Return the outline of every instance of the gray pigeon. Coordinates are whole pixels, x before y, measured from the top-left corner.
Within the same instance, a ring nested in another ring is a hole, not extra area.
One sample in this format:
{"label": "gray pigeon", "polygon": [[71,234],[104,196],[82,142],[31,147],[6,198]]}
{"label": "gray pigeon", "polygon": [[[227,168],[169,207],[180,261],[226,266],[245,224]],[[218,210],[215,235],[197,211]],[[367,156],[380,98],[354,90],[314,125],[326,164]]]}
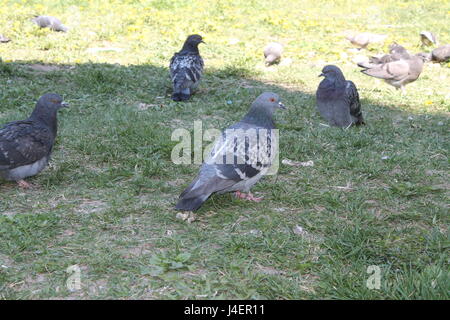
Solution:
{"label": "gray pigeon", "polygon": [[12,40],[8,38],[1,34],[0,35],[0,43],[6,43],[10,41]]}
{"label": "gray pigeon", "polygon": [[280,44],[275,42],[271,42],[273,43],[270,43],[265,47],[264,52],[265,62],[267,66],[271,65],[280,61],[282,53],[283,53],[283,46]]}
{"label": "gray pigeon", "polygon": [[43,28],[47,28],[47,27],[54,31],[68,32],[68,28],[64,26],[58,18],[50,16],[34,16],[36,17],[31,20],[34,22],[40,27]]}
{"label": "gray pigeon", "polygon": [[427,31],[422,31],[420,34],[422,44],[425,46],[430,46],[437,45],[438,43],[436,36],[431,32]]}
{"label": "gray pigeon", "polygon": [[36,175],[47,166],[57,133],[57,112],[60,108],[68,106],[59,95],[50,93],[44,95],[38,100],[34,110],[28,119],[11,122],[6,124],[0,131],[0,177],[9,181],[17,181],[21,187],[30,187],[31,185],[23,180],[24,178]]}
{"label": "gray pigeon", "polygon": [[393,86],[397,89],[401,89],[403,94],[405,91],[405,85],[414,81],[417,80],[422,71],[425,58],[422,54],[419,54],[411,56],[407,59],[402,59],[386,63],[361,70],[361,72],[367,75],[385,80],[389,84]]}
{"label": "gray pigeon", "polygon": [[370,43],[375,43],[384,41],[387,37],[387,35],[375,34],[365,32],[363,33],[359,33],[351,35],[347,35],[346,38],[348,40],[354,45],[358,47],[360,49],[366,48]]}
{"label": "gray pigeon", "polygon": [[394,43],[389,46],[389,54],[386,54],[380,57],[374,56],[370,57],[368,62],[361,62],[357,65],[363,68],[370,68],[386,63],[399,60],[402,59],[409,59],[410,55],[406,49],[402,46],[394,42]]}
{"label": "gray pigeon", "polygon": [[198,46],[200,43],[204,43],[200,35],[189,35],[180,52],[174,54],[170,61],[170,74],[173,86],[173,90],[172,99],[175,101],[184,101],[189,99],[192,92],[198,85],[202,76],[204,64],[203,60],[200,56]]}
{"label": "gray pigeon", "polygon": [[318,76],[324,76],[325,78],[320,83],[316,93],[316,98],[317,108],[322,117],[327,120],[330,125],[347,128],[353,124],[358,125],[365,124],[362,114],[358,91],[355,85],[352,81],[346,80],[342,72],[337,66],[331,65],[327,65],[322,69],[322,73]]}
{"label": "gray pigeon", "polygon": [[435,49],[431,52],[431,61],[438,62],[445,62],[449,60],[450,60],[450,44],[449,44],[442,46]]}
{"label": "gray pigeon", "polygon": [[258,97],[252,104],[250,109],[241,121],[227,128],[213,146],[212,152],[202,165],[198,176],[182,193],[175,209],[186,211],[193,211],[198,209],[208,198],[213,193],[235,192],[238,197],[257,202],[261,200],[249,193],[251,187],[264,175],[269,171],[275,157],[276,136],[272,130],[276,128],[273,118],[273,113],[279,108],[285,109],[277,93],[265,92]]}

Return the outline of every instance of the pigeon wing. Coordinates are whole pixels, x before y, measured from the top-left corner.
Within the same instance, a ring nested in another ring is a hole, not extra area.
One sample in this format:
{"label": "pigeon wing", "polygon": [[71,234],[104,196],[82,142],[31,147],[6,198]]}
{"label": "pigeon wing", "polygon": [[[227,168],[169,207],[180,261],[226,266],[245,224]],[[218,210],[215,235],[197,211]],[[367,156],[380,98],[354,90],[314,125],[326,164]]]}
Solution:
{"label": "pigeon wing", "polygon": [[6,170],[15,168],[21,166],[31,164],[41,159],[50,153],[53,145],[54,138],[51,132],[48,128],[41,126],[36,126],[32,121],[27,120],[23,121],[17,121],[8,124],[0,130],[0,170]]}
{"label": "pigeon wing", "polygon": [[348,103],[350,108],[350,112],[351,116],[357,119],[356,125],[357,124],[363,124],[364,122],[362,115],[361,106],[357,89],[354,83],[353,82],[348,80],[347,83],[346,88],[345,95],[348,100]]}
{"label": "pigeon wing", "polygon": [[394,80],[398,81],[403,79],[408,75],[410,68],[408,62],[404,60],[395,61],[391,62],[372,68],[360,71],[370,76],[386,80]]}

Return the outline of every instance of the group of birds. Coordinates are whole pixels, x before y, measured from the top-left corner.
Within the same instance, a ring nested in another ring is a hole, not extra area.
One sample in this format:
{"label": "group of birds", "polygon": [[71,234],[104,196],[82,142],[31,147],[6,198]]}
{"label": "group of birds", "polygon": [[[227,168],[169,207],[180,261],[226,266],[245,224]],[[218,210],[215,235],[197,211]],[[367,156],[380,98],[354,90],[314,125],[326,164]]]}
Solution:
{"label": "group of birds", "polygon": [[[276,127],[273,117],[276,110],[286,108],[277,94],[272,92],[264,92],[255,99],[246,115],[238,122],[225,129],[222,133],[221,139],[217,139],[208,158],[203,163],[196,178],[181,194],[175,209],[185,211],[195,211],[214,193],[235,192],[237,197],[257,202],[261,200],[250,193],[251,187],[266,174],[273,162],[276,152],[273,147],[277,145],[276,136],[272,134]],[[23,179],[37,174],[47,166],[57,134],[57,110],[68,106],[58,94],[48,93],[39,98],[33,111],[27,119],[8,123],[0,130],[0,177],[6,180],[15,181],[22,187],[27,188],[32,186]],[[332,126],[347,128],[353,125],[365,125],[357,88],[352,81],[346,80],[341,70],[336,65],[326,65],[320,75],[325,77],[320,83],[316,92],[316,107],[321,116]],[[364,74],[384,80],[393,86],[404,90],[405,85],[417,79],[422,71],[424,61],[428,60],[440,61],[450,58],[450,46],[440,47],[428,55],[421,53],[411,56],[402,45],[395,43],[390,46],[388,54],[376,57],[370,57],[368,61],[358,63]],[[173,91],[171,97],[175,101],[187,101],[199,84],[203,74],[204,62],[197,47],[204,42],[200,35],[195,34],[187,37],[180,51],[174,54],[170,61],[169,68]],[[280,61],[283,51],[283,45],[272,42],[264,48],[265,61],[268,66]],[[46,16],[36,16],[33,20],[38,26],[64,32],[68,30],[57,18]],[[382,41],[384,37],[376,37],[364,33],[347,39],[363,48],[374,41]],[[436,38],[423,32],[420,36],[430,43],[436,44]],[[231,154],[231,159],[225,159],[227,154]],[[253,134],[254,139],[250,139],[249,131]],[[263,157],[254,157],[255,153]]]}

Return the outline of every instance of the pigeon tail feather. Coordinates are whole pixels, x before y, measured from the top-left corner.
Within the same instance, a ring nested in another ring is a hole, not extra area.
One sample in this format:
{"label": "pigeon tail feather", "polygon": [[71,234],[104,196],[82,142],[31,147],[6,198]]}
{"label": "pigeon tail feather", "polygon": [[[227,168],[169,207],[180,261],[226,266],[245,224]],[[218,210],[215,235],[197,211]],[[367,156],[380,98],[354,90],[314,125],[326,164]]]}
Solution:
{"label": "pigeon tail feather", "polygon": [[175,208],[176,210],[187,211],[194,211],[200,208],[202,204],[208,199],[200,196],[199,197],[182,199],[179,200]]}

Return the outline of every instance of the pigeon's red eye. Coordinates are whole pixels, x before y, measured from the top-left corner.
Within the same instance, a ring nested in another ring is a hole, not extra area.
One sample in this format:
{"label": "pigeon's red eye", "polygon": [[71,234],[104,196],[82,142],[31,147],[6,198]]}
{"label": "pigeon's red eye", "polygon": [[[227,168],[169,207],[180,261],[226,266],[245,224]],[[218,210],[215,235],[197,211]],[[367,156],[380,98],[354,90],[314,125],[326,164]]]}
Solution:
{"label": "pigeon's red eye", "polygon": [[269,99],[271,102],[275,102],[275,98],[271,98]]}

